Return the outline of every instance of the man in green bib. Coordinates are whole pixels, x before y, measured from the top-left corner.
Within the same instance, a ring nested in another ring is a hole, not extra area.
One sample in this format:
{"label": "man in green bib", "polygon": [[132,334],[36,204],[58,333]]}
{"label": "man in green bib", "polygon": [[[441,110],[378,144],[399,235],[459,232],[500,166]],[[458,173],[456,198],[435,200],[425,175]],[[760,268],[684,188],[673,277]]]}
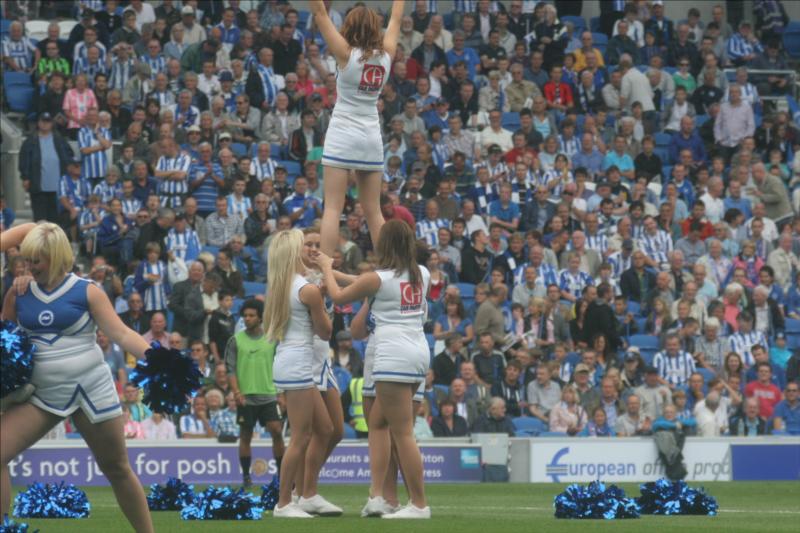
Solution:
{"label": "man in green bib", "polygon": [[273,445],[273,452],[279,473],[285,447],[281,433],[282,427],[281,416],[277,400],[277,390],[273,382],[272,370],[276,344],[267,340],[262,327],[263,303],[254,299],[249,299],[243,304],[240,312],[246,329],[235,334],[229,340],[225,349],[225,360],[230,388],[234,395],[237,405],[237,423],[240,427],[239,454],[240,465],[243,473],[243,485],[248,488],[252,483],[250,473],[251,457],[251,444],[254,427],[257,421],[270,432]]}

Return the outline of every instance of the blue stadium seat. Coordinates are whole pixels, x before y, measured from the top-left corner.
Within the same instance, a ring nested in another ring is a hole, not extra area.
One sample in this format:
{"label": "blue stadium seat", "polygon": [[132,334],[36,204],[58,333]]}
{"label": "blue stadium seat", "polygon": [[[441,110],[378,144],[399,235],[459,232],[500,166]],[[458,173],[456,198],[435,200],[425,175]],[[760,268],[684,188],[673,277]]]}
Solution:
{"label": "blue stadium seat", "polygon": [[786,333],[796,333],[800,334],[800,320],[789,318],[785,318],[785,327],[784,329]]}
{"label": "blue stadium seat", "polygon": [[638,330],[639,334],[644,334],[644,333],[646,329],[646,324],[647,318],[645,317],[634,317],[634,321],[637,327],[637,332]]}
{"label": "blue stadium seat", "polygon": [[663,147],[669,146],[673,137],[669,133],[658,132],[654,134],[654,138],[656,146]]}
{"label": "blue stadium seat", "polygon": [[657,349],[647,348],[643,348],[645,349],[640,349],[640,353],[645,365],[651,365],[653,361],[655,355],[658,351]]}
{"label": "blue stadium seat", "polygon": [[600,31],[600,17],[591,17],[590,20],[590,29],[592,33],[599,33]]}
{"label": "blue stadium seat", "polygon": [[0,19],[0,30],[3,34],[7,34],[13,21],[12,20],[3,18],[4,19]]}
{"label": "blue stadium seat", "polygon": [[669,149],[665,146],[656,146],[654,149],[654,154],[658,156],[661,159],[662,163],[669,161]]}
{"label": "blue stadium seat", "polygon": [[544,422],[537,418],[533,417],[518,417],[511,419],[515,429],[515,436],[522,437],[530,437],[537,436],[543,432],[548,431],[548,427]]}
{"label": "blue stadium seat", "polygon": [[23,72],[4,72],[3,83],[5,96],[11,111],[28,114],[31,110],[31,106],[34,93],[34,88],[32,84],[30,75]]}
{"label": "blue stadium seat", "polygon": [[641,310],[641,307],[639,303],[631,300],[630,299],[627,303],[627,311],[635,315],[639,314]]}
{"label": "blue stadium seat", "polygon": [[343,438],[346,439],[356,439],[358,438],[356,432],[354,428],[348,424],[344,424],[344,433]]}
{"label": "blue stadium seat", "polygon": [[282,159],[284,155],[284,149],[282,145],[278,143],[271,143],[271,152],[270,157],[274,159]]}
{"label": "blue stadium seat", "polygon": [[787,349],[796,350],[800,348],[800,333],[787,333],[786,337],[787,345],[786,343]]}
{"label": "blue stadium seat", "polygon": [[695,127],[699,128],[700,127],[707,122],[710,118],[707,114],[703,114],[701,115],[697,115],[694,119],[695,123]]}
{"label": "blue stadium seat", "polygon": [[650,335],[644,335],[640,334],[631,336],[630,340],[630,344],[639,348],[658,349],[659,345],[659,341],[658,337]]}
{"label": "blue stadium seat", "polygon": [[332,370],[337,383],[341,391],[348,390],[352,377],[350,373],[346,368],[339,366],[334,366]]}
{"label": "blue stadium seat", "polygon": [[443,20],[443,24],[446,29],[452,31],[454,30],[454,12],[449,12],[442,14]]}
{"label": "blue stadium seat", "polygon": [[570,365],[574,367],[576,365],[581,362],[581,354],[577,352],[571,352],[567,354],[565,359]]}
{"label": "blue stadium seat", "polygon": [[279,162],[286,170],[289,176],[289,177],[293,178],[301,175],[302,171],[300,163],[296,161],[288,160],[280,160]]}
{"label": "blue stadium seat", "polygon": [[436,384],[435,386],[434,384],[434,389],[441,392],[441,394],[442,392],[444,397],[449,397],[450,393],[450,387],[446,385]]}
{"label": "blue stadium seat", "polygon": [[247,153],[247,148],[245,144],[241,143],[237,143],[233,142],[230,146],[232,152],[238,157],[244,157]]}
{"label": "blue stadium seat", "polygon": [[208,252],[214,256],[215,256],[215,258],[219,251],[219,247],[208,245],[207,245],[202,248],[201,252]]}
{"label": "blue stadium seat", "polygon": [[[665,164],[662,169],[662,184],[664,184],[669,180],[672,178],[672,173],[673,165],[667,165]],[[666,158],[661,160],[664,162],[668,160],[668,158]]]}
{"label": "blue stadium seat", "polygon": [[167,316],[166,314],[167,322],[167,331],[171,331],[173,326],[174,320],[174,314],[171,310],[167,310]]}
{"label": "blue stadium seat", "polygon": [[307,22],[310,17],[310,12],[306,10],[299,10],[298,13],[298,27],[304,28],[306,26]]}
{"label": "blue stadium seat", "polygon": [[602,33],[592,32],[593,40],[594,47],[598,49],[604,55],[608,44],[608,36]]}
{"label": "blue stadium seat", "polygon": [[800,28],[788,28],[784,31],[783,38],[783,45],[788,55],[795,59],[800,59]]}
{"label": "blue stadium seat", "polygon": [[572,22],[575,28],[575,35],[579,36],[582,32],[586,30],[587,26],[584,18],[580,16],[572,16],[569,15],[561,17],[561,21],[564,25],[568,22]]}
{"label": "blue stadium seat", "polygon": [[697,367],[696,371],[703,376],[704,382],[707,385],[710,380],[714,379],[716,375],[713,371],[706,368],[701,367]]}
{"label": "blue stadium seat", "polygon": [[546,432],[542,432],[537,436],[540,437],[564,437],[568,436],[567,433],[563,432],[556,432],[544,431]]}
{"label": "blue stadium seat", "polygon": [[504,112],[502,118],[502,127],[512,131],[516,131],[520,126],[520,114],[517,112]]}
{"label": "blue stadium seat", "polygon": [[265,290],[265,283],[259,282],[250,282],[246,281],[243,282],[245,293],[245,297],[251,297],[255,296],[259,294],[264,294]]}
{"label": "blue stadium seat", "polygon": [[431,334],[426,334],[426,340],[428,344],[430,352],[432,358],[435,356],[434,351],[435,339],[433,335]]}
{"label": "blue stadium seat", "polygon": [[242,306],[244,302],[244,299],[240,298],[234,298],[233,305],[231,309],[231,313],[235,316],[238,316]]}
{"label": "blue stadium seat", "polygon": [[363,360],[365,356],[365,354],[366,342],[362,340],[353,340],[352,342],[352,346],[360,355]]}
{"label": "blue stadium seat", "polygon": [[462,300],[466,298],[470,298],[474,299],[475,289],[475,285],[468,283],[456,283],[457,287],[459,288]]}

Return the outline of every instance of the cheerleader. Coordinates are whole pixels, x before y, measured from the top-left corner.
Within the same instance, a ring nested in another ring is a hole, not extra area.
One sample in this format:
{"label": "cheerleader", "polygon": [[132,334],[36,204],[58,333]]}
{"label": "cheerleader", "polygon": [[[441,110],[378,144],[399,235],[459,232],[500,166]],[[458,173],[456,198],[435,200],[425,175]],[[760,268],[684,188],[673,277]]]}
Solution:
{"label": "cheerleader", "polygon": [[[315,334],[324,340],[329,338],[332,328],[320,289],[303,277],[306,270],[302,262],[304,235],[299,229],[278,231],[270,244],[268,256],[269,271],[264,318],[264,327],[269,341],[278,343],[273,369],[274,384],[285,393],[289,422],[292,432],[292,438],[281,465],[280,478],[284,480],[295,480],[298,472],[304,462],[312,437],[314,421],[327,416],[327,409],[317,389],[313,375],[314,345],[313,338]],[[292,482],[283,482],[280,488],[279,501],[273,512],[275,517],[292,518],[309,518],[313,516],[300,508],[298,504],[292,501]]]}
{"label": "cheerleader", "polygon": [[69,416],[94,454],[96,462],[113,487],[118,504],[136,532],[152,532],[153,528],[143,489],[129,465],[123,430],[125,422],[111,372],[96,342],[96,331],[98,327],[116,344],[141,359],[148,347],[144,339],[123,324],[104,292],[94,284],[71,273],[74,259],[66,234],[55,224],[43,223],[30,230],[21,245],[21,255],[29,260],[33,280],[22,295],[8,290],[3,307],[3,318],[17,322],[27,331],[36,348],[36,363],[31,381],[36,390],[28,402],[11,406],[0,419],[0,451],[3,483],[0,498],[3,516],[8,512],[11,493],[7,464]]}
{"label": "cheerleader", "polygon": [[[312,368],[315,383],[322,397],[326,410],[316,414],[313,421],[312,436],[306,455],[304,464],[295,481],[295,487],[299,496],[298,505],[305,512],[322,516],[337,516],[342,514],[342,509],[325,500],[317,491],[319,472],[332,451],[341,440],[344,433],[344,418],[339,389],[331,367],[329,354],[330,348],[329,342],[314,334],[314,357]],[[312,254],[320,249],[320,234],[316,228],[309,228],[304,233],[303,262],[307,270],[306,280],[317,285],[321,284],[321,275],[313,269]]]}
{"label": "cheerleader", "polygon": [[[406,223],[393,219],[382,226],[376,249],[378,270],[361,275],[350,285],[343,289],[338,287],[332,268],[332,259],[321,253],[315,259],[323,273],[325,284],[334,303],[341,304],[371,297],[376,326],[375,333],[375,352],[372,376],[375,382],[376,398],[369,417],[369,443],[372,480],[369,498],[361,516],[381,516],[385,518],[430,518],[430,511],[425,498],[421,455],[413,434],[414,417],[412,401],[416,389],[425,378],[430,359],[429,350],[423,331],[423,324],[426,312],[425,299],[429,284],[429,272],[417,264],[414,233]],[[411,501],[409,505],[391,514],[386,514],[383,487],[390,461],[392,436],[395,441],[399,463],[408,487]]]}
{"label": "cheerleader", "polygon": [[395,55],[404,4],[404,0],[395,0],[386,32],[381,32],[381,19],[375,11],[362,5],[350,10],[342,25],[341,34],[335,27],[322,0],[315,0],[310,3],[314,24],[320,31],[337,63],[336,90],[336,103],[325,138],[322,160],[325,170],[325,207],[322,219],[322,250],[332,257],[338,238],[339,219],[344,208],[350,170],[355,171],[358,181],[359,199],[364,209],[372,241],[376,243],[383,221],[379,199],[381,190],[384,159],[377,100],[391,71],[392,59]]}

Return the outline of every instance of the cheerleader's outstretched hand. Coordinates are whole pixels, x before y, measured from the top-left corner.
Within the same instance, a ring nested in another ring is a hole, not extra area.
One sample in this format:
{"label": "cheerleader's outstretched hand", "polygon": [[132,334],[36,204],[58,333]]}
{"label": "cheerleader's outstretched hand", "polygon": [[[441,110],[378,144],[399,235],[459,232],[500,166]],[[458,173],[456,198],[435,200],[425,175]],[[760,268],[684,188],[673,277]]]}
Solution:
{"label": "cheerleader's outstretched hand", "polygon": [[24,274],[13,279],[13,288],[18,296],[24,295],[26,293],[31,281],[33,281],[33,276],[29,274]]}

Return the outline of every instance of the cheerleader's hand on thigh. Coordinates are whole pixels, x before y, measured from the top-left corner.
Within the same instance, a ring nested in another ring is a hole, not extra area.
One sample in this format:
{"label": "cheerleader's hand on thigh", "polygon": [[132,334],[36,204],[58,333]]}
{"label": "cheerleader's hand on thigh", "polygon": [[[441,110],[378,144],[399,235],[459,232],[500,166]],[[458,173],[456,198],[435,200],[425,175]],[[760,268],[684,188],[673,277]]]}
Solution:
{"label": "cheerleader's hand on thigh", "polygon": [[26,293],[31,281],[33,280],[33,276],[29,274],[25,274],[14,278],[13,283],[13,287],[15,291],[16,295],[20,296]]}
{"label": "cheerleader's hand on thigh", "polygon": [[4,412],[13,405],[26,402],[32,395],[35,391],[35,386],[29,383],[8,394],[0,400],[0,412]]}

